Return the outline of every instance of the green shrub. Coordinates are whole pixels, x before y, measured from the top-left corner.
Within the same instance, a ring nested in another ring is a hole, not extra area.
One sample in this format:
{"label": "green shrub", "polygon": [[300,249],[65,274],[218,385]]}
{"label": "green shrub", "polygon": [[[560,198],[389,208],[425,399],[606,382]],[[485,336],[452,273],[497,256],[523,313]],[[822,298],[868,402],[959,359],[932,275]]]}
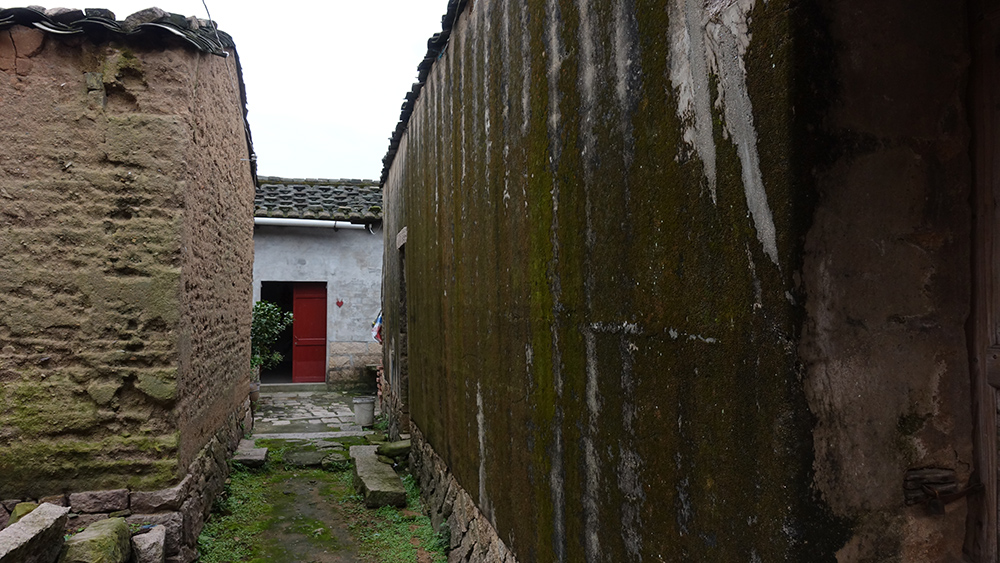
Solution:
{"label": "green shrub", "polygon": [[282,311],[280,307],[274,303],[263,301],[259,301],[254,304],[252,314],[251,339],[251,367],[255,368],[270,369],[280,363],[283,358],[281,354],[271,349],[281,334],[293,321],[293,313]]}

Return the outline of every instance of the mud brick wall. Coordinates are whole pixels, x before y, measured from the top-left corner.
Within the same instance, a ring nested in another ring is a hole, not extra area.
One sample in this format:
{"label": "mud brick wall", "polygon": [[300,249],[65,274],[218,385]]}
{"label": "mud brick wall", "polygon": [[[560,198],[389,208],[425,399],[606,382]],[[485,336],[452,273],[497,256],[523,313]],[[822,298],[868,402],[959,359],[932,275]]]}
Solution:
{"label": "mud brick wall", "polygon": [[[959,498],[940,515],[903,504],[906,470],[929,467],[951,470],[964,487],[973,463],[965,319],[969,315],[970,179],[968,100],[969,39],[964,4],[851,1],[490,0],[449,3],[447,42],[434,39],[389,151],[384,182],[386,248],[383,291],[388,380],[398,360],[407,355],[411,422],[424,441],[422,485],[460,487],[478,509],[447,518],[465,529],[492,530],[520,561],[961,561],[968,500]],[[472,561],[489,561],[492,538],[469,542],[450,530]],[[405,260],[395,241],[405,232]]]}
{"label": "mud brick wall", "polygon": [[239,95],[233,61],[180,47],[95,43],[84,37],[64,38],[17,26],[0,32],[0,127],[0,292],[0,498],[24,498],[100,489],[159,490],[179,481],[199,451],[243,402],[248,378],[252,200],[253,189]]}

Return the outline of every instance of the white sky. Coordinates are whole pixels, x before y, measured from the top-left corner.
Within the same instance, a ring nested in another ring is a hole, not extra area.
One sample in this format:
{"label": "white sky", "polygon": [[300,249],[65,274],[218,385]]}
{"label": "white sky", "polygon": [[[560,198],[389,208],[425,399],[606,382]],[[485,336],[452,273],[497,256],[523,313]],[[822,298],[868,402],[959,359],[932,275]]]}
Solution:
{"label": "white sky", "polygon": [[[447,9],[447,0],[293,0],[257,2],[242,0],[206,0],[213,20],[234,39],[241,62],[249,109],[248,119],[258,159],[258,174],[289,177],[378,179],[391,134],[399,117],[401,105],[417,75],[416,67],[425,54],[427,38],[441,30],[441,17]],[[170,12],[207,18],[201,0],[96,0],[87,5],[111,9],[119,20],[153,5]]]}

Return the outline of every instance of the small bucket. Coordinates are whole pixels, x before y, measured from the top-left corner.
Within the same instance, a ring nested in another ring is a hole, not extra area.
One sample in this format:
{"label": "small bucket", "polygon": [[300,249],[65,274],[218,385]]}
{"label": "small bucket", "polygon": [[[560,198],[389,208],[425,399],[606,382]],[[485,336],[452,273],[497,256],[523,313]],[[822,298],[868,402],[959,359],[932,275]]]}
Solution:
{"label": "small bucket", "polygon": [[353,397],[353,407],[356,425],[364,427],[369,427],[374,425],[374,397]]}

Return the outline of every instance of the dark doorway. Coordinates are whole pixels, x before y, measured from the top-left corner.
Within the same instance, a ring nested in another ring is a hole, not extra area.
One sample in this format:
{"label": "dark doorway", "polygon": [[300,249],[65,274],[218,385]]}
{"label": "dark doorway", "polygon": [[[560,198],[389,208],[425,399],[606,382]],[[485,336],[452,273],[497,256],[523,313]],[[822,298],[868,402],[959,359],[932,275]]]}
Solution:
{"label": "dark doorway", "polygon": [[[290,325],[283,331],[274,349],[283,355],[283,361],[272,369],[261,371],[261,383],[292,383],[292,341],[293,329]],[[293,282],[263,281],[261,285],[260,300],[275,303],[284,311],[293,312]]]}

